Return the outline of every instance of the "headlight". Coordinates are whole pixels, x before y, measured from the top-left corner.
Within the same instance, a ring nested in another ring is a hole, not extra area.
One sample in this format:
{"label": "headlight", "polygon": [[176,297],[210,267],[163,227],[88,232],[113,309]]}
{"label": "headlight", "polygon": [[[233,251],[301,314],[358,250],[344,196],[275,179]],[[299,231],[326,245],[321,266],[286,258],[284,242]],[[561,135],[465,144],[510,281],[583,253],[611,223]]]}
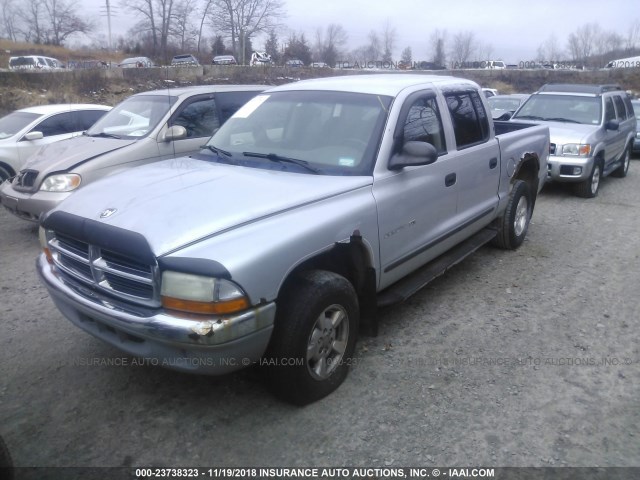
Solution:
{"label": "headlight", "polygon": [[591,151],[591,146],[588,144],[565,144],[562,148],[562,155],[583,156],[588,156]]}
{"label": "headlight", "polygon": [[249,308],[249,301],[245,293],[234,283],[228,280],[171,271],[164,271],[162,275],[161,296],[162,304],[166,309],[201,314],[228,314]]}
{"label": "headlight", "polygon": [[55,174],[46,178],[42,184],[39,190],[53,192],[69,192],[74,190],[81,184],[81,177],[77,174]]}

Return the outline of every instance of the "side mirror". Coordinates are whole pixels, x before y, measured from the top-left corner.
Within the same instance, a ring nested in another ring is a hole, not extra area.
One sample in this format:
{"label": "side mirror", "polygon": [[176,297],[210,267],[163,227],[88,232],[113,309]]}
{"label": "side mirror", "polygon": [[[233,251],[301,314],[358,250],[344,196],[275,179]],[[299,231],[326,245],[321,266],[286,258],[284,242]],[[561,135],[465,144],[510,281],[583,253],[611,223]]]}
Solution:
{"label": "side mirror", "polygon": [[39,131],[32,131],[24,135],[23,139],[26,140],[32,141],[34,140],[38,140],[43,138],[43,133]]}
{"label": "side mirror", "polygon": [[432,144],[426,142],[414,141],[409,141],[404,143],[401,153],[394,154],[391,159],[388,166],[389,170],[398,170],[410,166],[418,166],[427,165],[435,162],[438,157],[438,152]]}
{"label": "side mirror", "polygon": [[615,131],[619,130],[619,121],[617,120],[610,120],[606,122],[605,127],[607,130],[611,130]]}
{"label": "side mirror", "polygon": [[187,131],[185,127],[177,125],[168,128],[163,137],[163,140],[166,142],[183,139],[187,137]]}

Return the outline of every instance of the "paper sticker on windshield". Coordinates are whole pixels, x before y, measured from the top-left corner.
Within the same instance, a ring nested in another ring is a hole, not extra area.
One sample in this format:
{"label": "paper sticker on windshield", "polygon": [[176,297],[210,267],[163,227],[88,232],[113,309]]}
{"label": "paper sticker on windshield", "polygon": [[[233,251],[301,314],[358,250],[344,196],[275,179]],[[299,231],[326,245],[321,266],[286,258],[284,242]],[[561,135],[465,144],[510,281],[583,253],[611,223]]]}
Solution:
{"label": "paper sticker on windshield", "polygon": [[269,95],[259,95],[254,97],[250,100],[233,115],[232,118],[246,118],[252,114],[261,104],[269,98]]}
{"label": "paper sticker on windshield", "polygon": [[340,158],[339,160],[339,164],[340,166],[353,167],[355,164],[355,160],[351,158]]}

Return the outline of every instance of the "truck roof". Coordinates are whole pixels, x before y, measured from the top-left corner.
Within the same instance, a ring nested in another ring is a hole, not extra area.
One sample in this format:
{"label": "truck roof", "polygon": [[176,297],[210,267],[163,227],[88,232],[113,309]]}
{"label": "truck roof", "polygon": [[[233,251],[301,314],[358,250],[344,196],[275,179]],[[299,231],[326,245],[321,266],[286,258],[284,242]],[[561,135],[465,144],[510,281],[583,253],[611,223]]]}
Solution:
{"label": "truck roof", "polygon": [[449,76],[412,74],[396,73],[398,74],[379,74],[353,75],[305,80],[280,86],[269,90],[270,91],[315,90],[320,90],[363,93],[396,97],[404,89],[418,85],[431,85],[435,86],[452,85],[468,85],[478,88],[477,84],[472,81]]}

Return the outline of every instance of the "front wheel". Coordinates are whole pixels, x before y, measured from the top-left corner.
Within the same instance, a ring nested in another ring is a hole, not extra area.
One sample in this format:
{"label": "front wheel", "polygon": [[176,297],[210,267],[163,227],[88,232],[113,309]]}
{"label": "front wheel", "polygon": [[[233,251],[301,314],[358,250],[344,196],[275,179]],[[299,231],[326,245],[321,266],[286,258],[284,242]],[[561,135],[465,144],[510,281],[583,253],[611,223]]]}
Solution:
{"label": "front wheel", "polygon": [[516,249],[522,244],[526,235],[530,221],[533,207],[530,189],[527,183],[521,180],[516,180],[513,185],[507,206],[498,224],[498,232],[493,241],[494,245],[504,249]]}
{"label": "front wheel", "polygon": [[597,196],[602,175],[602,163],[597,160],[594,163],[590,176],[582,182],[575,184],[575,188],[574,191],[577,196],[584,198],[593,198]]}
{"label": "front wheel", "polygon": [[266,365],[270,386],[277,396],[293,404],[305,405],[325,397],[339,387],[346,377],[351,363],[357,337],[359,310],[356,292],[350,282],[345,278],[330,271],[315,270],[300,273],[277,302],[277,316],[267,354],[262,363]]}

